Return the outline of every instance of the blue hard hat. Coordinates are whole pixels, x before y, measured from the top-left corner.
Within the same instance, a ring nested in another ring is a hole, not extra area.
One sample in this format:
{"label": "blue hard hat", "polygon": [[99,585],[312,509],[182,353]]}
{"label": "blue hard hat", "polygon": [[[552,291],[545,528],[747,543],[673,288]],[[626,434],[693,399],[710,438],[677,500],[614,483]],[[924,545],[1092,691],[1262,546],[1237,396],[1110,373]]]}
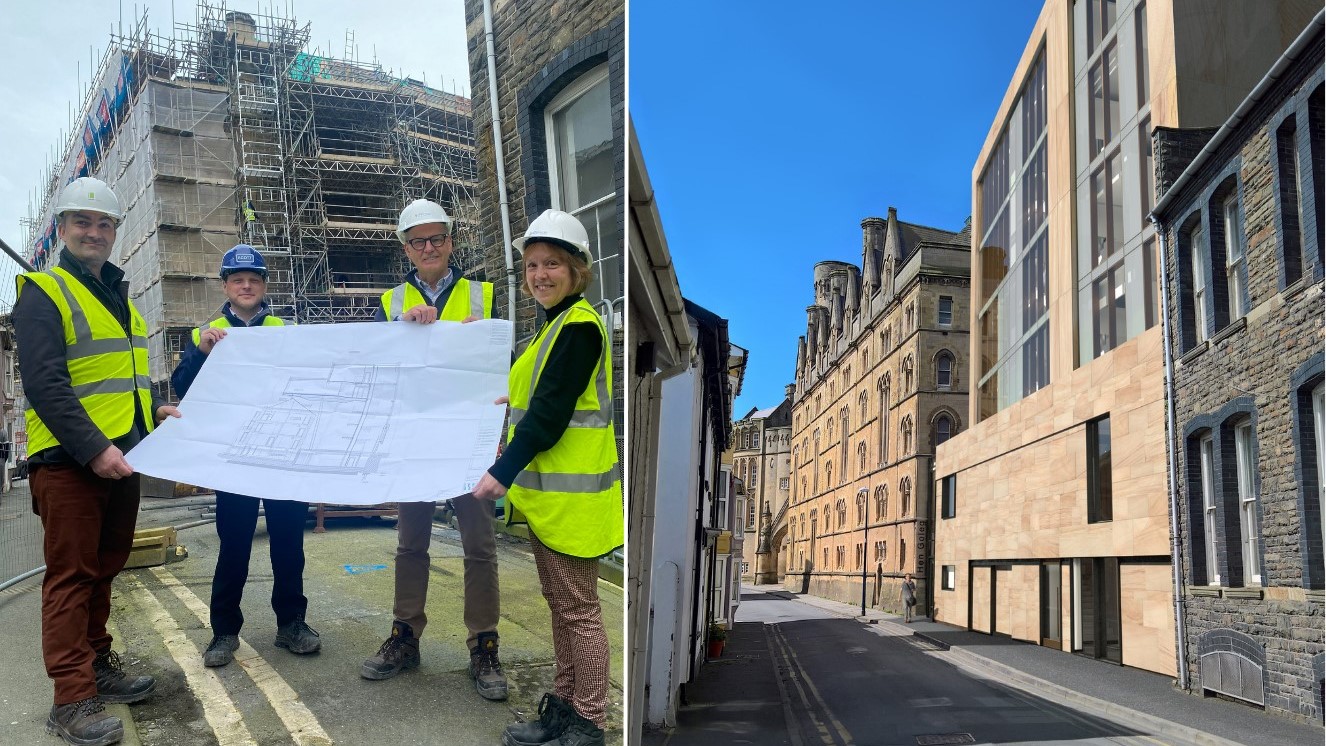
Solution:
{"label": "blue hard hat", "polygon": [[231,274],[238,271],[250,271],[259,274],[265,281],[268,277],[268,272],[263,258],[259,252],[251,246],[246,244],[240,244],[227,251],[223,257],[220,273],[220,277],[224,280]]}

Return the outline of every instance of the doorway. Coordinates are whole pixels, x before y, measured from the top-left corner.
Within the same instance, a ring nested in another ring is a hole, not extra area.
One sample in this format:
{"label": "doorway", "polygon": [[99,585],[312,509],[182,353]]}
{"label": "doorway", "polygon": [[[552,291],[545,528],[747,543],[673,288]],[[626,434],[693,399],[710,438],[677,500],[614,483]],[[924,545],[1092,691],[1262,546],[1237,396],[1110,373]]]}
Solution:
{"label": "doorway", "polygon": [[1122,664],[1121,625],[1119,589],[1119,564],[1117,558],[1087,558],[1073,560],[1074,643],[1072,651],[1089,657]]}
{"label": "doorway", "polygon": [[1040,631],[1041,645],[1062,650],[1062,604],[1061,567],[1058,561],[1041,562],[1040,569]]}

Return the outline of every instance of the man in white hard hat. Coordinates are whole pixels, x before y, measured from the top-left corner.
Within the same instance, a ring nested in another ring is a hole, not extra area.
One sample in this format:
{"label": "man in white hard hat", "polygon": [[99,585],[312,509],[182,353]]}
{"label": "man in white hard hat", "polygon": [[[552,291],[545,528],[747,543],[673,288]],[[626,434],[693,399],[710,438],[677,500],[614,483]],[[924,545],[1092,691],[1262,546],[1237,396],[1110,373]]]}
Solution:
{"label": "man in white hard hat", "polygon": [[[460,277],[460,268],[450,261],[454,245],[449,214],[438,204],[421,198],[409,204],[400,215],[396,232],[413,267],[401,284],[383,294],[376,318],[381,321],[403,321],[426,324],[440,320],[457,322],[494,317],[493,284]],[[467,494],[451,500],[458,519],[464,553],[464,619],[468,631],[467,646],[471,653],[470,674],[481,697],[498,702],[507,698],[507,682],[498,657],[499,637],[496,629],[500,611],[497,559],[492,505]],[[425,607],[430,569],[429,551],[434,502],[399,503],[398,542],[395,571],[394,620],[391,632],[376,654],[363,661],[361,676],[374,680],[386,679],[420,664],[419,641],[427,622]]]}
{"label": "man in white hard hat", "polygon": [[[204,666],[219,667],[230,664],[239,645],[239,634],[245,619],[240,605],[248,576],[252,545],[261,503],[264,511],[273,578],[271,604],[278,624],[274,645],[304,656],[321,650],[320,636],[305,622],[308,600],[302,587],[305,558],[303,545],[308,503],[255,497],[217,490],[216,528],[220,544],[212,584],[209,608],[213,637],[203,656]],[[286,322],[274,314],[266,299],[268,271],[261,253],[247,244],[238,244],[224,254],[219,272],[227,299],[220,316],[193,330],[171,379],[177,396],[184,397],[213,349],[227,337],[227,329],[263,326],[284,326]]]}
{"label": "man in white hard hat", "polygon": [[144,700],[156,686],[152,676],[126,676],[107,629],[112,581],[125,564],[131,548],[139,501],[139,479],[123,456],[166,416],[179,416],[178,410],[154,400],[148,372],[147,325],[129,300],[123,271],[108,261],[122,214],[117,197],[103,181],[85,177],[70,182],[57,201],[58,237],[65,243],[56,268],[18,275],[13,317],[27,402],[26,418],[33,508],[43,522],[46,569],[42,591],[42,651],[47,672],[54,682],[54,703],[47,722],[48,731],[77,744],[108,744],[121,740],[122,722],[104,711],[103,702],[128,703]]}

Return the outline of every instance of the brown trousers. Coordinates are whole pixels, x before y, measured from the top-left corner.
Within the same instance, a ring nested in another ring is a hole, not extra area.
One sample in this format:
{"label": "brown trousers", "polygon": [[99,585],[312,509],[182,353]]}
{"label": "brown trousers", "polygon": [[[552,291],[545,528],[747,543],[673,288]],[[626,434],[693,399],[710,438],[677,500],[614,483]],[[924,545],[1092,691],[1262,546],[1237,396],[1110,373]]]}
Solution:
{"label": "brown trousers", "polygon": [[602,729],[606,722],[610,652],[597,591],[598,561],[560,554],[546,548],[531,531],[530,538],[542,592],[551,610],[555,662],[554,694],[572,705],[579,714]]}
{"label": "brown trousers", "polygon": [[97,694],[92,664],[97,653],[109,650],[113,639],[105,627],[109,616],[112,581],[125,565],[132,546],[139,501],[139,476],[116,480],[100,478],[87,468],[71,464],[35,466],[30,479],[33,507],[43,523],[46,570],[42,588],[42,652],[48,676],[54,681],[54,703],[62,706]]}
{"label": "brown trousers", "polygon": [[[492,502],[475,498],[467,494],[451,500],[458,520],[464,554],[464,621],[468,631],[467,649],[474,650],[479,633],[496,631],[500,610],[498,572]],[[411,502],[398,504],[398,544],[395,567],[394,619],[409,625],[415,637],[420,638],[428,621],[425,611],[431,562],[429,552],[435,503],[429,502]]]}

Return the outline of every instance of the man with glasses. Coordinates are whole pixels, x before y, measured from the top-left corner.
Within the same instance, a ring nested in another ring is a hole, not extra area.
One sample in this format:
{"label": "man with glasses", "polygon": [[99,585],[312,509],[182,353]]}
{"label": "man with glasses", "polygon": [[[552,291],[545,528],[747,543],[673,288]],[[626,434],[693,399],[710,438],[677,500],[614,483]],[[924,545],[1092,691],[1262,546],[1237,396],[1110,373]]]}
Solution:
{"label": "man with glasses", "polygon": [[[459,267],[450,262],[453,249],[450,217],[439,204],[421,199],[410,203],[401,213],[396,232],[413,267],[402,283],[383,294],[375,319],[428,324],[439,320],[456,322],[493,317],[493,284],[461,278]],[[468,494],[452,499],[459,525],[464,553],[464,619],[468,631],[467,646],[471,653],[470,672],[480,696],[497,702],[507,698],[507,682],[497,655],[499,640],[496,628],[499,616],[498,575],[492,505]],[[429,551],[434,502],[403,502],[398,505],[398,545],[395,571],[394,620],[391,633],[375,655],[364,661],[360,675],[371,680],[386,679],[420,664],[419,641],[427,621],[425,607],[430,569]]]}

